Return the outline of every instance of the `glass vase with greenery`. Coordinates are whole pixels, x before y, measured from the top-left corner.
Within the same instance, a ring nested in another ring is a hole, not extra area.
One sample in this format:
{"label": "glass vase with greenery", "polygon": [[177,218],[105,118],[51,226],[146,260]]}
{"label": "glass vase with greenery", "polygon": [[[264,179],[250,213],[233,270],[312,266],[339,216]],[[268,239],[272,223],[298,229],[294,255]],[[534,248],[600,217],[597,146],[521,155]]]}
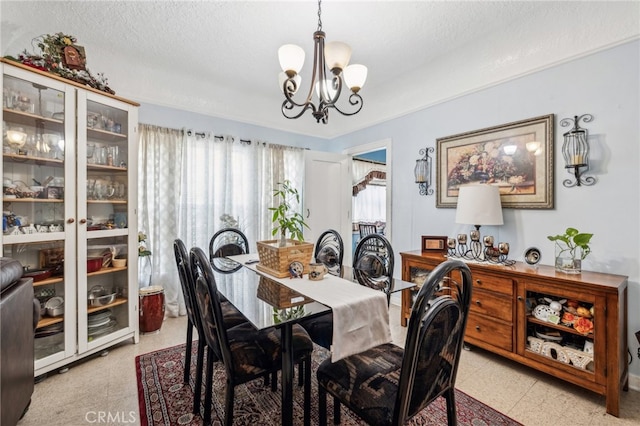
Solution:
{"label": "glass vase with greenery", "polygon": [[567,273],[581,273],[581,261],[584,260],[591,251],[589,244],[594,234],[588,233],[582,233],[574,228],[570,227],[566,229],[565,233],[546,237],[551,241],[555,242],[556,253],[555,266],[556,270]]}

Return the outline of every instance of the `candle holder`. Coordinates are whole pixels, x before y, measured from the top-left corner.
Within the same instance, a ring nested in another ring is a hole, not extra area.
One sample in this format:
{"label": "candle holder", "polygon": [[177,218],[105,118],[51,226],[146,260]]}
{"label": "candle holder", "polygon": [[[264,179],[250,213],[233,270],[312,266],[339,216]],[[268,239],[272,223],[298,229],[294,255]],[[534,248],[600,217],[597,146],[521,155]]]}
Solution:
{"label": "candle holder", "polygon": [[515,260],[508,259],[509,249],[509,243],[503,242],[499,242],[497,248],[494,245],[495,238],[490,235],[482,238],[482,243],[478,230],[472,230],[468,239],[466,234],[458,234],[456,238],[447,237],[447,257],[476,262],[499,264],[509,266],[515,264]]}
{"label": "candle holder", "polygon": [[593,116],[589,114],[585,114],[580,116],[574,116],[573,120],[566,118],[560,121],[561,127],[566,127],[573,124],[573,128],[564,134],[564,142],[562,147],[562,151],[567,171],[575,176],[575,182],[568,178],[562,182],[565,187],[582,186],[593,186],[597,180],[593,177],[584,175],[589,169],[589,163],[588,159],[589,155],[588,134],[587,130],[578,126],[580,121],[587,123],[593,121]]}

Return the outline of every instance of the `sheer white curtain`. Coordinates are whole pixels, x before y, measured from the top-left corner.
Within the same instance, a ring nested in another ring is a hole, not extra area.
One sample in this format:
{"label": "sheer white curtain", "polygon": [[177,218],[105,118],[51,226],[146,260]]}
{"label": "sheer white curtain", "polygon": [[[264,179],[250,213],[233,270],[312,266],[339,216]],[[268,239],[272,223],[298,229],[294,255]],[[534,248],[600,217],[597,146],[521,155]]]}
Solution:
{"label": "sheer white curtain", "polygon": [[[140,198],[144,205],[140,207],[141,216],[153,216],[157,220],[148,223],[148,229],[152,229],[151,248],[154,253],[153,272],[154,283],[159,282],[165,289],[165,299],[170,315],[184,314],[184,310],[172,246],[174,238],[181,238],[188,248],[198,246],[208,253],[209,241],[215,231],[225,226],[221,218],[227,215],[238,221],[238,226],[248,238],[251,252],[256,252],[255,241],[271,238],[271,217],[269,209],[273,204],[272,192],[278,182],[288,178],[298,189],[303,187],[304,165],[302,149],[269,144],[259,141],[243,141],[234,136],[216,137],[212,134],[193,133],[184,131],[172,131],[178,134],[173,144],[177,151],[163,150],[169,157],[164,159],[174,164],[166,167],[159,161],[153,163],[161,168],[145,165],[146,176],[154,176],[140,193],[152,198],[154,202]],[[143,131],[140,146],[146,145],[146,150],[155,152],[157,148],[147,146],[159,142],[157,137],[147,137],[147,142],[143,141]],[[164,204],[170,213],[161,212],[155,206]],[[159,178],[158,185],[154,185],[155,177]],[[170,192],[171,196],[163,197],[165,192]],[[162,256],[155,256],[156,252],[162,252]],[[155,209],[146,209],[145,205]]]}

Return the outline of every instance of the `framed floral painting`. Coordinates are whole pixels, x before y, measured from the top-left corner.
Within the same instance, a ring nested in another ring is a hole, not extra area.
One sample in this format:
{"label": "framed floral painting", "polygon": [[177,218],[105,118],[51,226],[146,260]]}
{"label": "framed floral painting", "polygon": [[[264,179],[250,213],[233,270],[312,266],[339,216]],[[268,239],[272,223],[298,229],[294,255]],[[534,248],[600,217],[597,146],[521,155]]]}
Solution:
{"label": "framed floral painting", "polygon": [[436,185],[437,191],[436,208],[456,208],[459,187],[467,184],[486,183],[499,186],[503,208],[552,209],[554,206],[553,180],[554,124],[554,114],[547,115],[437,139]]}

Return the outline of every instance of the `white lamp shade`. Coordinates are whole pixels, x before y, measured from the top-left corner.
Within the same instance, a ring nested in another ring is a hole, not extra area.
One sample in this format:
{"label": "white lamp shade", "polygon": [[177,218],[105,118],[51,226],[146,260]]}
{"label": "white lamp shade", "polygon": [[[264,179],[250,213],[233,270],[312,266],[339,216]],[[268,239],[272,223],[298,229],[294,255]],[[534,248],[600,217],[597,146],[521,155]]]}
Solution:
{"label": "white lamp shade", "polygon": [[456,223],[460,224],[481,225],[503,225],[503,220],[499,189],[498,186],[483,184],[477,185],[469,185],[461,186],[459,190],[456,212]]}
{"label": "white lamp shade", "polygon": [[503,146],[503,149],[506,155],[514,155],[517,150],[517,145],[513,145],[513,144],[511,145],[507,145]]}
{"label": "white lamp shade", "polygon": [[[295,94],[300,86],[301,84],[301,78],[299,74],[296,74],[293,78],[293,79],[295,83],[295,87],[293,87],[293,85],[290,81],[289,84],[288,82],[291,93]],[[286,76],[285,72],[281,72],[278,74],[279,86],[280,90],[284,93],[283,89],[285,81],[289,80],[288,79],[287,74]]]}
{"label": "white lamp shade", "polygon": [[280,65],[283,71],[294,71],[295,73],[299,73],[304,63],[305,55],[304,50],[300,47],[296,45],[291,44],[287,44],[282,46],[278,49],[278,54]]}
{"label": "white lamp shade", "polygon": [[346,67],[343,72],[345,83],[352,91],[356,92],[360,90],[364,85],[367,77],[368,70],[366,66],[359,64],[353,64]]}
{"label": "white lamp shade", "polygon": [[338,68],[342,70],[346,68],[349,62],[351,55],[351,50],[350,46],[345,43],[341,42],[330,42],[325,44],[324,57],[325,55],[325,63],[329,70],[333,70],[334,68]]}

